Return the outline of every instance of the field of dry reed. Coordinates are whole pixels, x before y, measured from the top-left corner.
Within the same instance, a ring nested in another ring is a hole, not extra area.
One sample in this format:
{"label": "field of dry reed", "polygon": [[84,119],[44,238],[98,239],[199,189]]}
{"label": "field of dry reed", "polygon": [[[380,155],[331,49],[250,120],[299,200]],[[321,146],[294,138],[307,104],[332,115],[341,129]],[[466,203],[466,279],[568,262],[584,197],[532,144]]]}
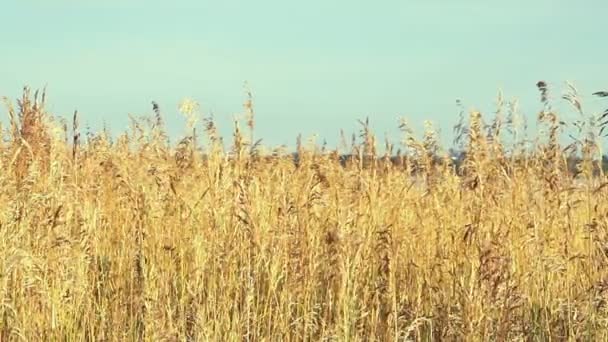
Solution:
{"label": "field of dry reed", "polygon": [[[464,156],[459,163],[440,145],[430,123],[419,139],[402,123],[403,143],[376,150],[379,143],[365,121],[345,153],[298,141],[296,157],[280,149],[271,150],[256,142],[252,97],[245,102],[242,129],[235,123],[233,136],[223,141],[213,120],[199,117],[194,102],[185,103],[182,110],[188,119],[188,136],[176,144],[168,144],[158,105],[149,118],[132,119],[132,129],[114,138],[105,132],[82,134],[77,112],[69,123],[44,111],[44,95],[25,92],[18,101],[5,100],[9,125],[3,126],[0,152],[0,340],[63,341],[81,340],[100,341],[144,340],[149,341],[487,341],[608,340],[608,182],[600,166],[602,122],[608,113],[585,114],[573,86],[564,97],[582,117],[575,123],[563,123],[548,103],[546,83],[538,82],[543,108],[536,118],[542,128],[534,138],[524,136],[515,104],[499,99],[497,112],[490,116],[473,111],[463,116],[455,131]],[[568,144],[563,143],[564,132],[573,132]],[[576,155],[574,171],[567,164]]]}

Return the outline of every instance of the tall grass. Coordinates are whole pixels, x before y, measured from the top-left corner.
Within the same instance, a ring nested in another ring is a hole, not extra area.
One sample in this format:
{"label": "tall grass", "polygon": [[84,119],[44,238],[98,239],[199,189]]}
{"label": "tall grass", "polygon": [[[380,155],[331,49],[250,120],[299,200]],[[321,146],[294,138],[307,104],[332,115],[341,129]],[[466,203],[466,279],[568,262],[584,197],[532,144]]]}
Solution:
{"label": "tall grass", "polygon": [[[167,141],[158,104],[153,104],[155,114],[149,119],[132,119],[132,130],[114,138],[103,132],[81,138],[77,112],[71,126],[45,112],[44,96],[33,95],[26,89],[16,107],[6,99],[10,123],[0,149],[0,340],[91,340],[270,341],[335,340],[346,341],[439,340],[487,341],[526,340],[608,340],[608,181],[598,167],[599,139],[607,113],[587,117],[574,93],[569,96],[586,124],[572,146],[560,146],[560,137],[567,129],[548,104],[546,83],[538,84],[545,105],[538,118],[544,132],[524,147],[514,105],[499,101],[500,109],[489,125],[481,112],[472,112],[457,129],[466,157],[461,165],[455,165],[429,123],[420,141],[402,122],[405,155],[377,154],[377,139],[365,120],[352,144],[350,158],[299,140],[297,159],[279,149],[271,153],[254,140],[255,119],[251,92],[245,104],[245,131],[237,120],[230,149],[225,149],[213,118],[200,118],[192,102],[183,109],[190,119],[186,137],[173,147]],[[572,173],[567,162],[579,150],[578,170]]]}

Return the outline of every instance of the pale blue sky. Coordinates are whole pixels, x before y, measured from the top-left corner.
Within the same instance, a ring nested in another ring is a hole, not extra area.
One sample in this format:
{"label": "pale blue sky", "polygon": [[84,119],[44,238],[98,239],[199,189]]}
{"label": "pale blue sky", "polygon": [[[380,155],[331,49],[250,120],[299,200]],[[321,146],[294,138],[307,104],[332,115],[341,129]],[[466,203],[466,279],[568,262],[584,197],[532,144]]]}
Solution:
{"label": "pale blue sky", "polygon": [[78,109],[92,127],[99,128],[104,119],[115,133],[127,128],[129,114],[150,114],[152,100],[159,103],[173,136],[181,133],[182,122],[177,112],[177,103],[186,96],[199,101],[205,113],[213,112],[223,132],[229,135],[232,115],[242,112],[243,81],[248,81],[253,91],[257,115],[258,133],[268,145],[293,144],[298,133],[308,136],[317,133],[335,145],[341,127],[351,133],[357,129],[356,120],[368,116],[381,139],[386,130],[397,140],[397,118],[404,115],[413,123],[430,119],[442,128],[447,141],[457,120],[456,99],[461,99],[466,107],[492,112],[499,87],[510,98],[517,97],[530,119],[540,107],[535,83],[542,78],[561,90],[564,81],[573,81],[585,96],[586,103],[599,108],[603,104],[590,96],[591,92],[608,88],[608,51],[606,23],[608,4],[605,0],[583,1],[440,1],[436,0],[386,1],[226,1],[174,1],[110,0],[102,1],[24,1],[4,2],[0,14],[0,96],[17,97],[23,84],[36,88],[48,85],[50,111],[65,116]]}

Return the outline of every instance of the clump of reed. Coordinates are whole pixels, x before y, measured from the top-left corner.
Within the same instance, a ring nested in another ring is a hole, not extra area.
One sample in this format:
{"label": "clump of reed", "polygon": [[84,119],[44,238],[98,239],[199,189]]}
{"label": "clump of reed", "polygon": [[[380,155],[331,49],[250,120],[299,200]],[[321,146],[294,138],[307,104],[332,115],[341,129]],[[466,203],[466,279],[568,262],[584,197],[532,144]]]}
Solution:
{"label": "clump of reed", "polygon": [[189,122],[184,137],[176,143],[169,142],[159,104],[153,103],[151,116],[131,118],[131,130],[115,137],[104,131],[81,136],[81,115],[75,111],[70,124],[44,111],[45,96],[25,90],[17,109],[6,99],[9,122],[0,145],[0,205],[0,340],[248,340],[426,340],[607,340],[608,320],[608,182],[602,170],[601,139],[604,135],[608,112],[589,113],[575,87],[569,85],[563,97],[574,109],[578,119],[568,124],[552,109],[548,83],[538,82],[542,108],[537,118],[541,131],[533,138],[515,104],[499,94],[495,116],[491,118],[478,111],[464,111],[455,129],[457,154],[443,147],[431,122],[418,137],[403,120],[399,124],[404,136],[399,153],[389,140],[382,154],[369,120],[360,121],[360,133],[334,150],[298,138],[295,156],[280,148],[268,150],[256,136],[253,95],[248,88],[242,116],[235,119],[231,144],[226,146],[213,117],[205,115],[194,101],[185,101],[179,109]]}

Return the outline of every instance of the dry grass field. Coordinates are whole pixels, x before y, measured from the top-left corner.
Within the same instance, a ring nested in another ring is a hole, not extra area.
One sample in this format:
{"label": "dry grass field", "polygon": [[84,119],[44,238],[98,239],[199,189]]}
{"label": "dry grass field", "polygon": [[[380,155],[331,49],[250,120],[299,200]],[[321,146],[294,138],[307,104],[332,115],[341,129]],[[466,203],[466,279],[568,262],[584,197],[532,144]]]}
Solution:
{"label": "dry grass field", "polygon": [[[10,121],[0,148],[0,341],[82,341],[489,341],[608,340],[608,181],[598,165],[600,120],[594,125],[577,124],[581,132],[569,147],[561,143],[562,122],[542,97],[546,109],[537,116],[542,130],[527,149],[518,131],[514,106],[499,101],[498,113],[488,116],[472,111],[457,128],[466,157],[457,169],[429,125],[419,140],[402,124],[404,157],[395,162],[396,148],[387,143],[386,153],[377,153],[377,140],[364,121],[346,163],[341,163],[337,152],[302,142],[297,145],[297,164],[287,152],[266,150],[255,142],[252,101],[246,101],[244,120],[224,146],[212,119],[197,122],[192,106],[185,106],[192,135],[173,145],[167,144],[160,114],[132,121],[132,130],[113,138],[104,133],[81,135],[78,113],[68,125],[44,111],[44,96],[26,91],[20,100],[5,100]],[[580,155],[576,173],[568,171],[566,160],[573,153]],[[575,92],[564,98],[580,109]],[[546,94],[546,85],[538,83],[542,94]]]}

